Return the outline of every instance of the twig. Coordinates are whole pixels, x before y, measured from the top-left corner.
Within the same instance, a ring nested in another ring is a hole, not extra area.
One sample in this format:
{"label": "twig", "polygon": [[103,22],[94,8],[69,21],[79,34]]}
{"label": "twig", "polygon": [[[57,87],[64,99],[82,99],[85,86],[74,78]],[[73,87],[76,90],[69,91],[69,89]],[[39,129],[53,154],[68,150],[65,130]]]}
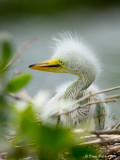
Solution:
{"label": "twig", "polygon": [[107,150],[103,150],[103,153],[107,155],[109,154],[120,153],[120,145],[116,146],[113,146]]}
{"label": "twig", "polygon": [[[120,86],[116,86],[118,87],[115,87],[103,90],[96,92],[90,92],[83,97],[74,102],[73,105],[76,103],[82,102],[83,101],[90,97],[100,94],[111,91],[115,90],[120,89]],[[115,95],[115,98],[118,98],[118,95]],[[120,95],[119,96],[120,98]],[[107,99],[108,99],[108,98],[107,97]],[[110,99],[110,98],[109,97],[109,99]]]}
{"label": "twig", "polygon": [[[74,109],[70,111],[69,110],[69,114],[70,113],[76,110],[77,109],[83,108],[88,106],[91,105],[96,104],[103,103],[116,102],[116,99],[110,99],[108,100],[102,100],[89,102]],[[67,113],[68,113],[68,112],[67,112]]]}
{"label": "twig", "polygon": [[7,93],[7,95],[16,100],[22,100],[22,98],[15,94],[11,94]]}
{"label": "twig", "polygon": [[103,90],[93,93],[93,95],[99,94],[112,91],[115,90],[120,89],[120,86],[116,86],[118,87],[115,87]]}
{"label": "twig", "polygon": [[107,134],[111,135],[112,134],[116,134],[120,135],[120,130],[98,130],[94,131],[91,131],[91,134],[100,135]]}
{"label": "twig", "polygon": [[81,105],[78,107],[67,112],[57,113],[54,115],[52,115],[52,117],[55,116],[53,117],[64,115],[70,114],[70,113],[74,112],[74,111],[79,109],[82,108],[86,107],[90,105],[96,104],[103,103],[116,102],[116,99],[111,99],[107,100],[102,100],[89,102],[83,105]]}
{"label": "twig", "polygon": [[22,100],[26,101],[33,102],[32,96],[31,98],[25,90],[23,90],[18,94],[13,94],[7,93],[7,95],[16,100]]}
{"label": "twig", "polygon": [[111,99],[116,98],[120,98],[120,94],[116,94],[118,95],[114,95],[106,97],[105,99]]}
{"label": "twig", "polygon": [[103,143],[101,144],[106,143],[110,143],[110,141],[113,141],[114,139],[114,141],[118,139],[120,139],[120,135],[116,136],[109,137],[108,135],[108,139],[104,139],[104,140],[100,138],[104,138],[102,137],[107,138],[103,136],[94,140],[92,140],[78,144],[81,145],[85,144],[83,145],[88,144],[98,144]]}
{"label": "twig", "polygon": [[114,158],[114,160],[120,160],[120,156],[116,156],[118,157]]}
{"label": "twig", "polygon": [[81,102],[92,96],[94,94],[91,92],[87,93],[86,95],[79,99],[74,102],[73,105],[77,103]]}
{"label": "twig", "polygon": [[[120,86],[116,86],[118,87],[115,87],[103,90],[96,92],[90,92],[86,94],[86,95],[72,103],[71,105],[76,105],[74,104],[79,103],[87,99],[88,98],[93,97],[93,96],[107,92],[115,90],[120,89]],[[106,100],[111,99],[112,100],[114,98],[120,98],[120,94],[117,95],[109,96],[104,99]],[[109,103],[107,102],[103,102],[104,103]],[[111,100],[110,102],[112,102]],[[115,101],[114,100],[114,102],[115,102]],[[102,103],[102,102],[101,102],[101,103]]]}
{"label": "twig", "polygon": [[35,41],[35,38],[31,38],[31,39],[25,42],[18,50],[12,58],[4,68],[3,71],[7,69],[20,55]]}
{"label": "twig", "polygon": [[0,160],[7,160],[7,154],[9,153],[5,152],[0,152]]}
{"label": "twig", "polygon": [[26,100],[32,102],[34,102],[33,98],[31,97],[25,89],[24,88],[20,94],[21,96],[22,97]]}
{"label": "twig", "polygon": [[[52,117],[60,116],[61,115],[65,115],[70,113],[76,110],[90,105],[102,103],[116,102],[116,99],[113,98],[120,98],[120,94],[118,94],[116,95],[106,97],[104,100],[95,101],[91,102],[89,102],[76,108],[64,113],[57,113],[51,116]],[[96,95],[101,94],[107,92],[109,92],[115,90],[120,89],[120,86],[116,86],[118,87],[115,87],[103,90],[96,92],[90,92],[86,94],[86,95],[72,103],[71,105],[74,105],[83,101]]]}
{"label": "twig", "polygon": [[[80,145],[88,145],[99,144],[100,146],[100,148],[104,156],[107,155],[108,155],[111,160],[110,155],[112,158],[112,155],[118,157],[118,156],[120,153],[120,130],[97,130],[89,132],[93,135],[84,136],[79,138],[83,138],[85,140],[84,142],[79,144]],[[95,139],[93,141],[93,138],[97,138]],[[89,137],[89,142],[88,140]],[[99,134],[99,138],[98,136]],[[74,133],[74,130],[73,131]]]}
{"label": "twig", "polygon": [[60,120],[60,115],[59,117],[58,115],[57,122],[56,126],[59,126]]}
{"label": "twig", "polygon": [[120,121],[112,128],[114,129],[118,129],[120,125]]}

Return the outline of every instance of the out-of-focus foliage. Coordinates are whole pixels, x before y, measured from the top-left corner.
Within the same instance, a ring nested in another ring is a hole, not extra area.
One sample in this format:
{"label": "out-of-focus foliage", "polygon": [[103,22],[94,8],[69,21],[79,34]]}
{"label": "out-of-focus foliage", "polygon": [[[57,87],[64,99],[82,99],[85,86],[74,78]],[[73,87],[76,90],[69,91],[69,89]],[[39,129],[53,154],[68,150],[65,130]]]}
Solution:
{"label": "out-of-focus foliage", "polygon": [[[51,125],[44,125],[41,120],[38,123],[37,117],[34,110],[36,104],[26,100],[25,104],[24,102],[25,100],[15,98],[16,95],[13,96],[13,92],[17,92],[21,90],[31,79],[31,75],[25,73],[17,76],[10,80],[6,79],[9,68],[5,70],[4,69],[7,64],[10,60],[12,53],[11,40],[4,40],[0,42],[1,49],[0,50],[0,55],[2,55],[0,61],[0,152],[6,152],[7,159],[15,160],[21,160],[26,158],[28,159],[47,160],[66,159],[70,160],[79,159],[86,159],[85,156],[86,154],[93,155],[93,156],[98,155],[99,151],[93,146],[79,145],[83,140],[79,139],[82,134],[77,134],[73,133],[70,129]],[[20,104],[15,102],[20,101],[26,106],[22,111],[17,108],[20,107],[16,105]],[[5,83],[3,86],[3,81]]]}
{"label": "out-of-focus foliage", "polygon": [[6,34],[4,33],[3,35],[1,32],[0,37],[0,72],[3,72],[4,69],[10,59],[12,55],[13,50],[12,49],[13,44],[9,42],[10,37]]}
{"label": "out-of-focus foliage", "polygon": [[7,41],[3,41],[0,47],[1,47],[1,54],[2,52],[1,56],[1,60],[0,64],[1,62],[0,68],[1,70],[4,69],[5,65],[7,64],[9,59],[11,55],[11,52],[10,45]]}
{"label": "out-of-focus foliage", "polygon": [[35,14],[44,13],[54,13],[59,11],[68,9],[78,7],[85,6],[100,7],[115,5],[116,3],[116,5],[120,4],[120,1],[118,0],[16,0],[1,0],[0,3],[0,13],[4,14],[11,13],[37,13]]}
{"label": "out-of-focus foliage", "polygon": [[22,88],[30,81],[31,77],[29,74],[22,74],[20,75],[19,75],[11,80],[8,84],[7,87],[7,91],[10,92],[16,92],[20,90]]}

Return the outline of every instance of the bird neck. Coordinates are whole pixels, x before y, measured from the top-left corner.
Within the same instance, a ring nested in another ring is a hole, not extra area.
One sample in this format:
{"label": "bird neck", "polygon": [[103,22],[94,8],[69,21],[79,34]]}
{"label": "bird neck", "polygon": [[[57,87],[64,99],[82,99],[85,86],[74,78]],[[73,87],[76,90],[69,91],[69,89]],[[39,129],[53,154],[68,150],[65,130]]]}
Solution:
{"label": "bird neck", "polygon": [[69,86],[67,88],[64,94],[63,99],[70,99],[71,101],[71,99],[75,100],[77,96],[78,94],[79,96],[80,91],[82,91],[86,89],[91,85],[95,78],[94,77],[94,76],[89,75],[91,76],[81,75],[77,77],[79,78]]}

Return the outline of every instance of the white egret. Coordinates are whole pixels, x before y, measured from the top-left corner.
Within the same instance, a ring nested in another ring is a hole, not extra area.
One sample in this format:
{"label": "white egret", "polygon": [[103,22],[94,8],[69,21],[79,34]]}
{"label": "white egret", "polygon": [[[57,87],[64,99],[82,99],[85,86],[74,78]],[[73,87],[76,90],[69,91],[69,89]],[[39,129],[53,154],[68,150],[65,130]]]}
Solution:
{"label": "white egret", "polygon": [[[49,105],[44,109],[46,114],[50,116],[51,115],[58,112],[58,111],[65,110],[69,111],[71,108],[75,108],[78,104],[71,106],[66,104],[67,108],[63,107],[63,103],[61,106],[57,107],[57,105],[52,105],[58,103],[65,101],[69,102],[74,101],[78,99],[88,92],[97,90],[96,89],[96,88],[93,84],[94,81],[99,74],[100,70],[100,67],[99,62],[95,55],[87,45],[82,42],[79,38],[70,34],[64,34],[59,37],[59,39],[55,39],[55,41],[54,54],[50,60],[45,61],[31,65],[30,64],[29,68],[41,71],[53,72],[58,73],[67,73],[72,74],[78,76],[78,79],[70,84],[70,83],[59,88],[59,90],[57,94],[50,100]],[[90,116],[94,119],[93,126],[97,129],[103,129],[104,127],[104,121],[106,106],[102,102],[102,104],[90,106],[86,106],[85,108],[81,108],[68,115],[63,115],[60,117],[60,121],[68,125],[79,125],[81,121],[87,120],[88,118],[88,121]],[[94,98],[99,99],[98,95]]]}

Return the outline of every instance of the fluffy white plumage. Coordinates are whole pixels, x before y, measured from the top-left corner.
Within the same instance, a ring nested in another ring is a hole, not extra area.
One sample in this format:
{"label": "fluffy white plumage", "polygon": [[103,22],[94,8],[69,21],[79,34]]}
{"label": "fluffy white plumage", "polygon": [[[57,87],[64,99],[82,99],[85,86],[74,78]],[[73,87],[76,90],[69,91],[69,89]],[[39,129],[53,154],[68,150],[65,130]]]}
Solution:
{"label": "fluffy white plumage", "polygon": [[66,33],[64,34],[60,34],[59,39],[55,38],[54,39],[55,44],[54,49],[54,53],[52,57],[53,58],[58,58],[66,62],[66,64],[70,69],[72,74],[79,73],[81,74],[82,72],[87,71],[87,73],[89,68],[94,72],[95,76],[99,75],[99,74],[101,70],[100,64],[94,53],[91,49],[82,39],[77,37],[76,35],[71,35],[70,33]]}
{"label": "fluffy white plumage", "polygon": [[[44,109],[43,116],[44,118],[48,117],[57,113],[68,111],[74,108],[76,108],[76,105],[80,105],[81,104],[71,105],[70,105],[72,102],[79,98],[86,93],[90,91],[92,91],[99,90],[93,85],[92,84],[96,78],[99,74],[101,70],[100,64],[94,53],[81,39],[76,36],[72,36],[71,34],[62,34],[64,35],[60,35],[58,39],[54,39],[55,41],[54,54],[51,59],[60,59],[66,65],[64,66],[68,68],[68,73],[76,75],[79,77],[75,82],[71,82],[60,87],[59,88],[56,95],[50,100]],[[69,126],[74,125],[79,125],[83,120],[91,121],[92,127],[93,128],[95,127],[96,123],[94,119],[96,119],[98,115],[98,107],[102,107],[102,112],[99,114],[104,117],[106,108],[105,104],[99,105],[100,106],[92,105],[90,108],[89,106],[78,110],[66,116],[67,115],[62,115],[60,119],[62,123]],[[101,128],[105,128],[104,127],[103,123],[101,127],[99,123],[99,127],[96,129]],[[97,96],[96,95],[96,99],[103,98]]]}

